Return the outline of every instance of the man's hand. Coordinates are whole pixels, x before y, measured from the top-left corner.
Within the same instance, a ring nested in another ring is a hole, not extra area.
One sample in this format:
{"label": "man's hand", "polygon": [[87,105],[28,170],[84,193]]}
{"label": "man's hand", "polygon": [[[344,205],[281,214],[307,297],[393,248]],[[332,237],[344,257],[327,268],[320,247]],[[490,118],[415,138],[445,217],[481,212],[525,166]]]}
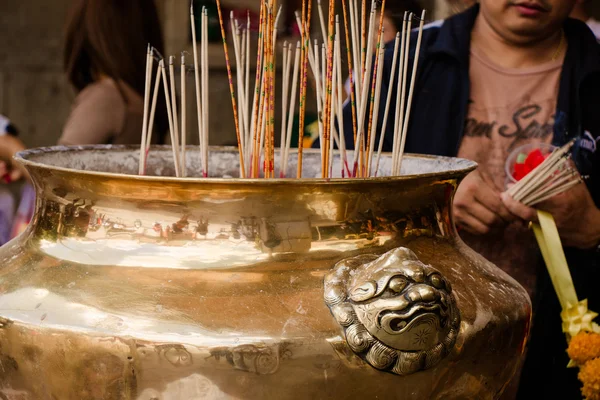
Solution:
{"label": "man's hand", "polygon": [[8,183],[19,180],[27,175],[26,171],[19,165],[14,164],[12,159],[16,153],[26,149],[25,145],[18,139],[10,135],[0,136],[0,161],[1,165],[0,166],[0,183]]}
{"label": "man's hand", "polygon": [[[580,184],[565,192],[536,205],[536,208],[551,213],[555,220],[562,241],[565,246],[574,247],[582,249],[590,249],[596,247],[600,242],[600,211],[595,205],[585,184]],[[528,207],[514,200],[506,193],[502,193],[502,199],[507,208],[515,215],[525,221],[537,221],[537,213],[536,209]]]}
{"label": "man's hand", "polygon": [[454,201],[453,206],[454,213],[457,225],[469,233],[481,235],[489,233],[494,227],[501,226],[516,219],[506,207],[503,203],[500,197],[500,193],[489,184],[483,180],[478,171],[472,171],[462,182],[458,188]]}

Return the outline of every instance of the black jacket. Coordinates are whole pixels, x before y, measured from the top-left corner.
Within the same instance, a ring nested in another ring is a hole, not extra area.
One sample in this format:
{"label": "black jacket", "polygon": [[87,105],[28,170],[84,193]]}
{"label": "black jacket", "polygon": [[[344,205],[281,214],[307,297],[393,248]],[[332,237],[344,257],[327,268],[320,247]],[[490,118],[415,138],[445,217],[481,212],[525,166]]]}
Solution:
{"label": "black jacket", "polygon": [[[441,22],[431,24],[424,29],[405,151],[411,153],[456,156],[460,145],[468,109],[470,89],[469,68],[471,31],[479,11],[479,6],[475,6],[464,12]],[[584,23],[569,19],[564,25],[568,48],[561,75],[553,139],[554,145],[561,145],[577,137],[574,158],[581,173],[589,176],[587,184],[596,205],[600,208],[600,151],[595,151],[600,145],[600,48],[594,36]],[[580,398],[575,369],[566,370],[566,344],[560,323],[560,309],[545,269],[539,281],[538,298],[534,302],[536,316],[532,333],[530,354],[525,369],[521,393],[532,398],[545,398],[544,393],[555,399],[562,392],[566,398]],[[600,253],[596,250],[565,249],[579,298],[588,298],[592,309],[600,312]],[[388,46],[383,76],[381,99],[386,99],[390,81],[393,46]],[[353,143],[351,110],[348,105],[344,111],[346,143]],[[394,122],[389,120],[384,137],[384,151],[391,151]],[[415,52],[416,31],[412,39],[410,67]],[[390,111],[395,109],[396,92],[393,86],[392,100]],[[384,106],[380,110],[379,121],[383,120]],[[542,376],[541,380],[535,380],[534,376]]]}

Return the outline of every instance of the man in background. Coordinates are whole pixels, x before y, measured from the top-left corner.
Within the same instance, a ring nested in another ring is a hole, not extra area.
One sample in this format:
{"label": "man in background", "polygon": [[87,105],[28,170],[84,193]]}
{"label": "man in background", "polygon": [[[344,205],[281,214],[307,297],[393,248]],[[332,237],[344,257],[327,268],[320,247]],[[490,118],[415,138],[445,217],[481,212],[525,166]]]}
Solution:
{"label": "man in background", "polygon": [[[585,183],[538,206],[555,217],[579,297],[600,305],[600,292],[595,285],[600,279],[600,258],[597,249],[600,243],[600,152],[596,151],[600,129],[600,92],[600,48],[594,36],[584,23],[568,18],[578,0],[481,0],[465,12],[427,26],[423,33],[418,72],[406,142],[406,152],[462,157],[476,161],[480,167],[467,176],[458,188],[453,206],[454,216],[462,238],[468,245],[508,273],[526,288],[531,296],[535,313],[529,354],[521,391],[528,398],[579,398],[580,394],[575,369],[567,370],[566,341],[561,329],[560,310],[532,232],[526,227],[535,217],[535,211],[515,202],[505,194],[507,180],[505,166],[508,155],[515,149],[526,144],[552,144],[558,147],[575,138],[574,159],[581,173],[590,177]],[[396,87],[390,86],[392,50],[388,50],[384,69],[381,99],[387,99],[388,90],[392,90],[390,110],[395,109]],[[344,111],[346,143],[353,143],[351,111],[348,106]],[[392,149],[394,121],[389,119],[384,136],[384,151]],[[506,394],[507,398],[515,397],[514,386]],[[415,33],[411,42],[413,55],[416,38]],[[379,117],[380,125],[384,111],[382,106]]]}

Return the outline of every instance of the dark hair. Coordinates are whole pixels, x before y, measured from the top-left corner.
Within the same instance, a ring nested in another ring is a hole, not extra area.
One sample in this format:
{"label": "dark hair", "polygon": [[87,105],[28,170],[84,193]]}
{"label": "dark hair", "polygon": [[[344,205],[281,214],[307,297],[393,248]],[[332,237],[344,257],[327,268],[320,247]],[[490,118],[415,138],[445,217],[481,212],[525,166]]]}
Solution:
{"label": "dark hair", "polygon": [[[154,0],[73,0],[67,23],[64,53],[64,68],[69,81],[79,92],[98,79],[98,75],[102,74],[114,80],[123,98],[127,102],[120,85],[123,81],[143,97],[145,89],[146,56],[148,43],[161,54],[165,53],[161,26],[156,5]],[[155,122],[158,134],[158,142],[162,144],[168,127],[166,116],[166,103],[163,93],[160,91]]]}
{"label": "dark hair", "polygon": [[117,82],[121,81],[126,83],[143,96],[145,81],[146,50],[148,43],[162,53],[164,45],[160,23],[154,0],[74,0],[68,20],[64,53],[64,68],[70,83],[79,91],[97,79],[98,74],[102,73]]}
{"label": "dark hair", "polygon": [[412,0],[394,0],[386,2],[384,13],[387,17],[391,19],[395,26],[397,30],[401,30],[403,22],[404,14],[406,12],[411,12],[420,18],[423,8],[418,1]]}

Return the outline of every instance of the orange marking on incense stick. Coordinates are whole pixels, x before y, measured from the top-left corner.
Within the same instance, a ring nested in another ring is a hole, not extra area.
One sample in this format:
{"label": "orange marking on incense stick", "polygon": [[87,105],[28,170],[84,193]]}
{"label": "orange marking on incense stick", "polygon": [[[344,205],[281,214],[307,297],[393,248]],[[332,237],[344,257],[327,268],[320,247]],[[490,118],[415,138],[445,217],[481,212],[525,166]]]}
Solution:
{"label": "orange marking on incense stick", "polygon": [[[371,91],[371,97],[369,115],[367,134],[366,147],[366,163],[365,168],[368,172],[368,166],[371,155],[370,152],[370,145],[372,128],[373,120],[373,116],[375,97],[376,83],[378,75],[378,68],[380,60],[380,51],[382,43],[381,43],[383,28],[383,23],[385,7],[385,0],[382,0],[382,4],[380,12],[380,17],[377,46],[375,63],[373,73],[373,77]],[[377,115],[376,118],[376,125],[377,123]]]}
{"label": "orange marking on incense stick", "polygon": [[324,108],[325,114],[325,119],[323,135],[325,147],[323,150],[325,154],[322,163],[322,178],[328,178],[329,153],[330,141],[331,118],[332,96],[333,61],[334,41],[334,24],[335,0],[330,0],[329,7],[328,36],[327,63],[326,86],[326,99]]}
{"label": "orange marking on incense stick", "polygon": [[312,0],[308,0],[308,12],[304,15],[306,2],[303,0],[303,9],[302,34],[303,38],[302,55],[302,62],[301,77],[302,79],[300,91],[299,139],[298,140],[298,156],[297,177],[299,180],[302,176],[303,136],[305,125],[304,117],[305,119],[306,103],[307,72],[308,52],[308,47],[310,44],[310,27],[312,12]]}
{"label": "orange marking on incense stick", "polygon": [[232,77],[227,45],[226,38],[223,21],[220,0],[216,0],[223,43],[224,50],[230,90],[232,103],[237,140],[239,154],[240,164],[240,173],[242,179],[246,177],[245,169],[243,152],[241,146],[241,140],[238,119],[237,107]]}
{"label": "orange marking on incense stick", "polygon": [[257,164],[258,166],[257,156],[258,138],[259,126],[258,122],[259,114],[259,107],[261,91],[260,89],[261,81],[261,65],[262,61],[261,57],[264,44],[264,36],[263,38],[265,4],[261,1],[260,17],[258,39],[258,46],[256,67],[255,86],[255,92],[253,104],[253,119],[255,123],[254,127],[251,158],[251,176],[254,178],[258,177]]}
{"label": "orange marking on incense stick", "polygon": [[362,0],[361,13],[361,63],[362,75],[361,80],[365,73],[366,51],[367,51],[366,46],[367,45],[366,40],[366,24],[365,20],[366,16],[366,0]]}
{"label": "orange marking on incense stick", "polygon": [[355,87],[352,61],[351,48],[349,34],[349,29],[346,4],[345,0],[342,1],[344,21],[346,35],[347,53],[349,73],[350,84],[351,88],[350,92],[351,98],[351,107],[353,123],[353,128],[354,142],[356,142],[357,132],[357,119],[356,112],[355,91]]}

